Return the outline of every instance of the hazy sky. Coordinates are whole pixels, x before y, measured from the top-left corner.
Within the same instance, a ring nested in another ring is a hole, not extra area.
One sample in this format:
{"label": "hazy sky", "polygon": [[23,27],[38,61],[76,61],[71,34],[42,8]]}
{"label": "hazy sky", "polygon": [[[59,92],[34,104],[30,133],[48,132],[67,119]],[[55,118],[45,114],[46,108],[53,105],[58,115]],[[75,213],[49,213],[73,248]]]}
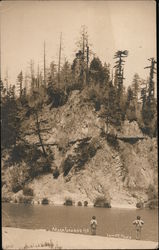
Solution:
{"label": "hazy sky", "polygon": [[59,42],[60,32],[62,32],[63,40],[63,50],[62,55],[72,62],[75,54],[76,45],[75,44],[78,39],[81,25],[86,25],[88,28],[89,39],[92,44],[92,49],[101,60],[108,63],[113,67],[114,63],[114,53],[118,50],[128,50],[130,55],[126,58],[125,73],[125,85],[131,84],[134,73],[138,73],[141,77],[146,78],[150,72],[143,68],[149,64],[148,58],[152,57],[156,57],[156,3],[152,0],[148,1],[59,1],[7,1],[1,2],[1,50],[2,80],[5,76],[7,68],[10,82],[14,83],[19,71],[29,69],[29,62],[31,59],[35,60],[35,69],[38,62],[42,67],[43,59],[43,41],[46,40],[47,66],[53,59],[57,64],[58,56]]}

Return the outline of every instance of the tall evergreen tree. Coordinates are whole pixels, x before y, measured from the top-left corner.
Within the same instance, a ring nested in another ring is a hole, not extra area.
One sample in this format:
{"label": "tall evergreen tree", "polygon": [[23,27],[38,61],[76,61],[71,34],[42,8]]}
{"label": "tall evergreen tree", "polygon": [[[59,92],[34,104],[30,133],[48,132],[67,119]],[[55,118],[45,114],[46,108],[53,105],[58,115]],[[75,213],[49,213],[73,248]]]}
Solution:
{"label": "tall evergreen tree", "polygon": [[102,84],[104,81],[104,72],[103,68],[102,63],[98,57],[94,57],[90,64],[89,74],[90,82],[91,80],[96,84],[100,84],[98,83]]}
{"label": "tall evergreen tree", "polygon": [[132,86],[133,94],[135,101],[137,104],[140,89],[140,78],[138,74],[136,73],[133,78]]}
{"label": "tall evergreen tree", "polygon": [[149,58],[151,59],[147,59],[151,62],[151,65],[144,68],[148,68],[150,69],[149,80],[148,78],[148,83],[143,86],[141,90],[142,108],[142,117],[144,125],[143,130],[144,128],[144,132],[151,136],[157,135],[156,134],[156,124],[154,127],[154,123],[155,125],[157,121],[157,107],[156,100],[154,94],[154,75],[156,70],[155,67],[156,61],[153,59],[155,58]]}
{"label": "tall evergreen tree", "polygon": [[148,100],[149,104],[154,101],[154,92],[155,88],[154,83],[154,74],[156,73],[156,69],[155,66],[157,62],[156,62],[154,58],[149,58],[151,59],[147,59],[151,62],[151,65],[146,67],[145,68],[145,69],[148,68],[150,69],[149,81],[148,92]]}
{"label": "tall evergreen tree", "polygon": [[117,60],[115,63],[114,69],[115,67],[116,69],[116,71],[118,82],[117,86],[118,90],[118,97],[120,98],[122,96],[123,92],[123,88],[124,72],[124,62],[126,62],[122,59],[125,58],[128,56],[128,51],[126,50],[122,51],[117,51],[115,54],[114,59],[118,59]]}
{"label": "tall evergreen tree", "polygon": [[121,120],[123,120],[125,117],[125,100],[124,91],[123,80],[125,79],[124,76],[124,65],[125,61],[122,59],[125,58],[128,56],[128,51],[126,50],[122,51],[117,51],[115,54],[114,59],[118,59],[116,60],[114,68],[116,69],[115,74],[116,72],[116,88],[117,86],[116,93],[116,109],[117,107],[116,113],[118,118],[118,122],[120,126]]}
{"label": "tall evergreen tree", "polygon": [[3,98],[1,105],[1,139],[2,147],[7,148],[11,147],[16,145],[18,137],[19,137],[20,125],[20,120],[18,114],[18,107],[17,102],[15,96],[15,86],[10,86],[7,93]]}
{"label": "tall evergreen tree", "polygon": [[17,82],[19,94],[20,99],[22,97],[23,87],[23,75],[22,71],[21,71],[18,76],[17,78]]}

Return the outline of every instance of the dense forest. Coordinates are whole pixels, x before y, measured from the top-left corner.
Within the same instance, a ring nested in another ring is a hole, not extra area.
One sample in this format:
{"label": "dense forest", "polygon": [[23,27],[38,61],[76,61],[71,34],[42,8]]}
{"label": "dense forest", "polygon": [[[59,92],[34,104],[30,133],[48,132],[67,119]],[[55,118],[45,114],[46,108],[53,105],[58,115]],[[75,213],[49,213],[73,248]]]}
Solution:
{"label": "dense forest", "polygon": [[[157,136],[157,101],[155,95],[155,84],[156,62],[154,58],[148,59],[149,65],[145,61],[145,70],[147,69],[149,76],[147,79],[143,79],[136,73],[133,78],[131,83],[127,83],[128,88],[125,87],[126,80],[124,73],[124,69],[129,52],[124,47],[122,51],[116,51],[115,55],[111,55],[114,59],[113,71],[111,71],[109,63],[102,63],[100,59],[94,55],[90,48],[88,34],[85,28],[82,31],[75,57],[72,63],[66,60],[62,65],[61,60],[61,40],[60,42],[58,66],[53,60],[50,64],[50,67],[46,67],[45,43],[44,46],[44,64],[42,69],[38,68],[36,74],[33,59],[30,64],[30,74],[26,74],[22,71],[19,72],[16,84],[9,82],[6,78],[5,82],[1,81],[1,139],[2,153],[7,152],[9,156],[5,163],[6,167],[24,162],[27,164],[27,171],[23,172],[23,181],[20,182],[16,171],[13,171],[13,192],[20,190],[24,184],[30,177],[33,178],[38,175],[40,165],[44,172],[49,172],[54,156],[50,150],[50,147],[43,142],[42,132],[49,132],[49,127],[43,126],[46,122],[40,115],[44,107],[48,105],[50,109],[56,109],[66,104],[71,93],[76,90],[81,92],[85,92],[87,99],[94,107],[96,111],[101,111],[100,115],[105,122],[106,126],[106,134],[112,133],[109,129],[110,125],[120,130],[123,123],[126,119],[130,122],[136,121],[144,135],[152,138]],[[39,144],[29,143],[25,139],[28,133],[36,134],[39,140]],[[34,127],[31,132],[26,129],[25,121],[31,117],[34,117],[35,123]],[[54,169],[54,177],[57,178],[59,174],[58,170]]]}

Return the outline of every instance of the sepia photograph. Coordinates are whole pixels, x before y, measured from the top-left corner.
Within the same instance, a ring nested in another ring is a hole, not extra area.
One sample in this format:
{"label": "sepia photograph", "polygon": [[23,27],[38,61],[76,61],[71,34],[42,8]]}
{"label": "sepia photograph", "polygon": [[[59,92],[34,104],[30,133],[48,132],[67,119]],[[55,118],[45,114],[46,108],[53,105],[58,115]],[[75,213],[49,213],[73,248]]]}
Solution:
{"label": "sepia photograph", "polygon": [[44,249],[158,249],[158,160],[157,93],[157,21],[157,1],[151,0],[58,0],[12,0],[2,0],[0,4],[0,78],[1,100],[1,188],[2,246],[3,250]]}

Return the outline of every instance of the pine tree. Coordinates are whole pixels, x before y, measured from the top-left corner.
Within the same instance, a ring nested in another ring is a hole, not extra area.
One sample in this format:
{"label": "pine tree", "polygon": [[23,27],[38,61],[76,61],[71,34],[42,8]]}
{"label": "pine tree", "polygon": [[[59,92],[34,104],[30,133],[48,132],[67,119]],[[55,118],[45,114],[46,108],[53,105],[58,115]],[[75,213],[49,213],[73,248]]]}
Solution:
{"label": "pine tree", "polygon": [[14,84],[12,87],[10,84],[10,86],[7,93],[3,98],[3,100],[1,104],[1,132],[2,137],[1,139],[2,147],[7,148],[9,148],[16,145],[18,137],[19,137],[20,125],[21,125],[20,120],[18,114],[18,108],[17,101],[15,97],[15,88]]}
{"label": "pine tree", "polygon": [[84,80],[83,71],[83,55],[81,50],[80,50],[76,53],[75,57],[76,56],[74,60],[73,61],[71,68],[72,69],[73,81],[76,84],[81,84],[79,85],[83,86],[83,78]]}
{"label": "pine tree", "polygon": [[136,103],[136,105],[138,101],[138,97],[140,88],[140,78],[138,74],[136,73],[133,78],[132,89],[133,91],[133,95]]}
{"label": "pine tree", "polygon": [[90,64],[89,75],[90,81],[92,81],[96,84],[102,84],[104,81],[105,76],[104,73],[105,73],[103,69],[102,63],[98,57],[97,57],[93,58],[93,59]]}
{"label": "pine tree", "polygon": [[31,95],[34,90],[35,86],[35,79],[34,66],[34,62],[32,59],[30,62],[30,86],[31,84],[30,89],[30,90]]}
{"label": "pine tree", "polygon": [[137,108],[136,104],[136,100],[134,94],[133,87],[130,87],[129,85],[127,92],[126,108],[126,112],[127,118],[128,120],[132,121],[137,119],[136,112],[136,108]]}
{"label": "pine tree", "polygon": [[152,65],[145,67],[145,69],[148,68],[150,69],[149,81],[148,92],[148,100],[149,104],[153,103],[154,99],[154,90],[155,90],[154,86],[154,82],[153,78],[154,80],[154,75],[156,72],[155,64],[157,63],[154,58],[149,58],[151,59],[147,59],[152,63],[150,64]]}
{"label": "pine tree", "polygon": [[22,71],[21,71],[18,76],[17,78],[17,82],[19,93],[19,94],[20,99],[22,97],[23,87],[23,75]]}
{"label": "pine tree", "polygon": [[57,72],[56,65],[53,60],[50,64],[50,74],[52,82],[56,80],[55,79]]}
{"label": "pine tree", "polygon": [[150,73],[148,81],[148,86],[147,86],[141,90],[142,106],[142,115],[143,121],[145,125],[145,132],[151,136],[152,136],[157,133],[156,132],[154,128],[154,124],[157,118],[156,115],[157,117],[156,111],[157,113],[156,106],[156,102],[154,94],[154,75],[156,72],[155,66],[156,62],[154,59],[155,58],[149,58],[151,59],[147,59],[151,62],[151,65],[144,68],[148,68],[150,69]]}
{"label": "pine tree", "polygon": [[88,30],[86,26],[84,25],[81,26],[80,36],[79,40],[76,42],[78,50],[77,55],[76,53],[76,58],[80,59],[79,67],[80,73],[80,82],[82,85],[85,84],[89,84],[89,64],[90,58],[93,53],[90,47],[91,47],[91,44],[89,42]]}
{"label": "pine tree", "polygon": [[115,63],[114,69],[115,68],[116,68],[117,82],[117,88],[118,98],[120,99],[122,97],[123,91],[123,80],[125,79],[124,76],[124,62],[126,62],[122,59],[128,56],[128,51],[126,50],[124,51],[117,51],[115,54],[114,59],[118,59],[117,60]]}
{"label": "pine tree", "polygon": [[44,92],[42,91],[36,91],[34,90],[32,94],[32,96],[30,96],[28,108],[30,110],[34,117],[35,121],[35,126],[33,129],[33,133],[34,133],[38,136],[39,142],[39,144],[42,150],[43,156],[45,160],[45,165],[44,163],[43,170],[45,171],[49,171],[50,169],[50,167],[49,156],[48,156],[46,148],[43,142],[42,133],[42,132],[47,131],[47,133],[49,129],[47,128],[43,129],[41,128],[41,124],[45,122],[46,124],[46,120],[41,120],[39,113],[41,112],[43,105],[44,96]]}
{"label": "pine tree", "polygon": [[116,112],[118,123],[119,126],[121,122],[125,117],[125,100],[124,91],[123,80],[125,79],[124,76],[124,62],[126,62],[122,59],[128,56],[128,51],[126,50],[122,51],[117,51],[115,54],[114,59],[118,59],[116,60],[114,68],[116,69],[115,73],[116,81]]}

